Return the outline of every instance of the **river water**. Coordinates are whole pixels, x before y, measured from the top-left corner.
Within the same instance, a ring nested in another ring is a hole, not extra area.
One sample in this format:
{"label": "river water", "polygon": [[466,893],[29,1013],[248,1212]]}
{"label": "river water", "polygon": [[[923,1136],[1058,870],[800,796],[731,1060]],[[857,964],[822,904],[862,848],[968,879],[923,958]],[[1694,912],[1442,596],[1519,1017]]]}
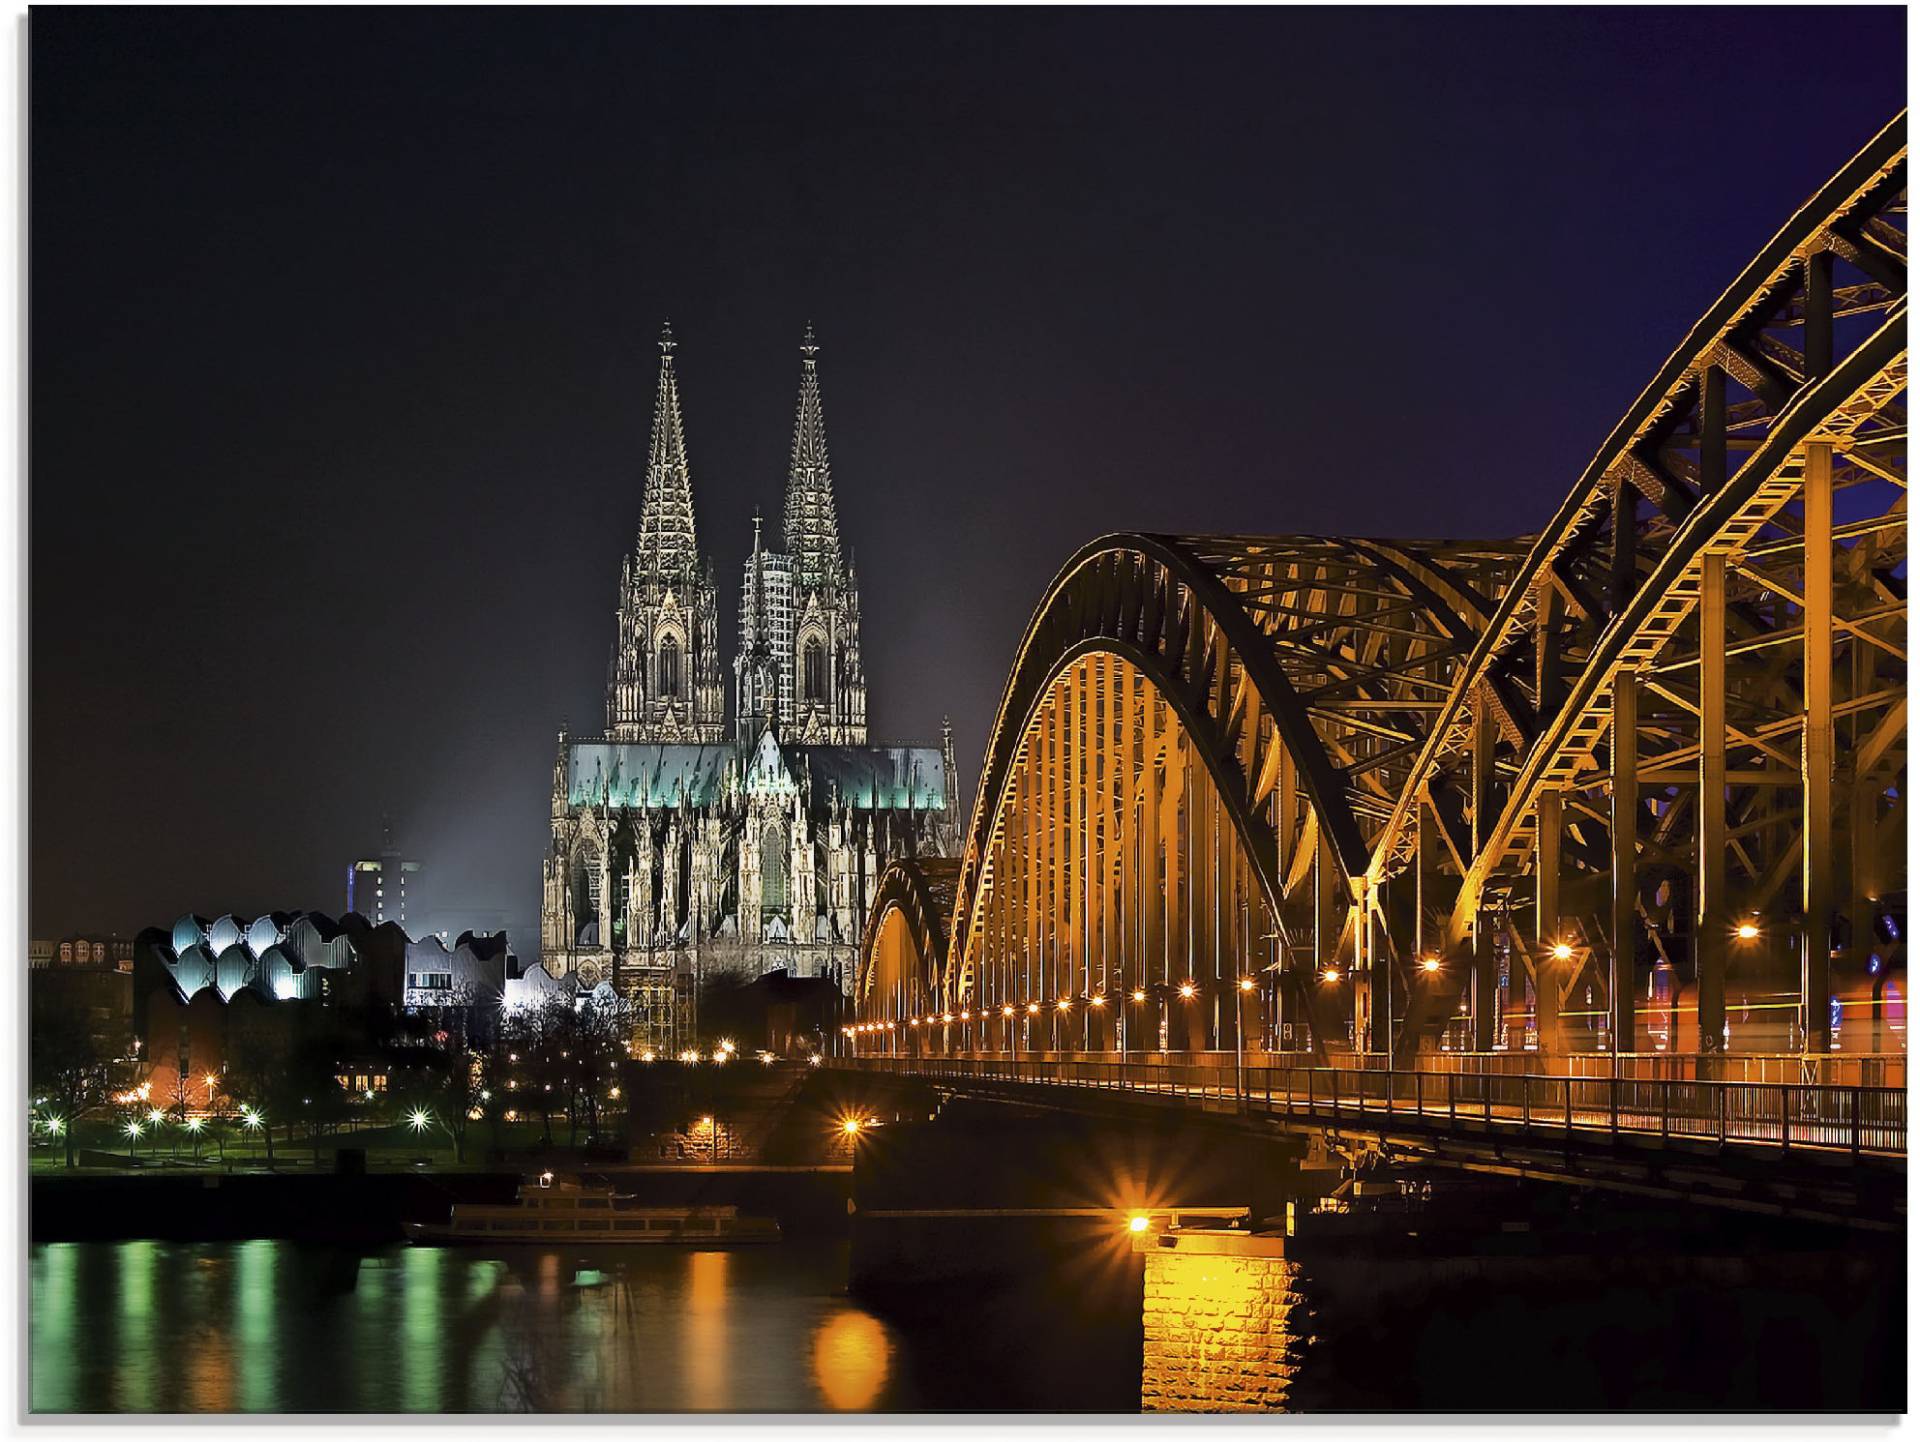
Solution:
{"label": "river water", "polygon": [[[845,1296],[846,1244],[797,1240],[777,1246],[706,1252],[669,1248],[505,1248],[495,1251],[397,1246],[367,1253],[258,1240],[191,1244],[140,1241],[35,1245],[30,1253],[30,1407],[36,1412],[410,1412],[579,1411],[606,1412],[916,1410],[954,1405],[935,1378],[952,1370],[948,1342],[917,1327],[911,1336]],[[1062,1407],[1111,1405],[1115,1398],[1057,1398]]]}
{"label": "river water", "polygon": [[[34,1245],[30,1252],[29,1405],[35,1413],[890,1412],[1135,1412],[1141,1407],[1141,1294],[1109,1277],[1092,1254],[1008,1267],[995,1276],[915,1285],[880,1311],[846,1295],[848,1243],[798,1237],[776,1245],[707,1252],[668,1247],[340,1248],[267,1240],[220,1243],[133,1241]],[[1289,1411],[1903,1411],[1906,1290],[1897,1252],[1738,1250],[1708,1257],[1601,1247],[1597,1236],[1579,1256],[1323,1256],[1297,1282],[1310,1300],[1293,1323]]]}

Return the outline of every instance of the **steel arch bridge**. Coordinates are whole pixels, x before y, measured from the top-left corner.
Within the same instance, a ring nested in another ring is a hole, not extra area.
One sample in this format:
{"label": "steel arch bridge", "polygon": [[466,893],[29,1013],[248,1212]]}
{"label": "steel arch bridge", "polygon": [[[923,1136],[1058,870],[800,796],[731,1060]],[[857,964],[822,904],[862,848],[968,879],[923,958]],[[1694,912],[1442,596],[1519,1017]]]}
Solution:
{"label": "steel arch bridge", "polygon": [[1904,1051],[1906,152],[1902,114],[1797,211],[1662,364],[1537,536],[1483,542],[1120,534],[1090,542],[1055,576],[1023,635],[989,740],[963,858],[903,863],[886,878],[868,924],[849,1034],[854,1051],[1095,1053],[1260,1050],[1413,1058],[1441,1053],[1763,1053],[1804,1057]]}

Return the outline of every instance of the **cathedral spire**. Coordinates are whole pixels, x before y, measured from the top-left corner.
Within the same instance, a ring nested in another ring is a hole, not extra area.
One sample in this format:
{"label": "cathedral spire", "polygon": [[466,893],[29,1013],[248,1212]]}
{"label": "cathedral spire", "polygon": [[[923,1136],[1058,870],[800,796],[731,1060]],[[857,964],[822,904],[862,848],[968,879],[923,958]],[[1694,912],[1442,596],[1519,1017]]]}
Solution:
{"label": "cathedral spire", "polygon": [[841,580],[842,564],[816,361],[818,348],[810,321],[800,348],[804,359],[790,464],[784,523],[784,545],[793,562],[797,586],[815,587]]}
{"label": "cathedral spire", "polygon": [[636,549],[637,568],[649,577],[676,578],[694,573],[698,568],[694,510],[680,398],[673,363],[676,345],[669,322],[664,324],[659,345],[661,354],[648,465],[644,482],[642,512]]}

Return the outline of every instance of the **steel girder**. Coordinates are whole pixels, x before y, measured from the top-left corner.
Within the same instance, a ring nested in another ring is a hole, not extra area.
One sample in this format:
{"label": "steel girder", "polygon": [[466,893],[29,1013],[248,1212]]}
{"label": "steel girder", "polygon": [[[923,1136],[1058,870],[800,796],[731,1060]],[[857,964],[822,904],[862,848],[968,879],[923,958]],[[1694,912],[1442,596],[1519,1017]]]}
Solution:
{"label": "steel girder", "polygon": [[[913,1013],[931,1009],[942,984],[947,952],[947,938],[959,865],[957,858],[899,858],[882,872],[863,932],[855,994],[856,1006],[866,1006],[878,996]],[[904,974],[889,974],[888,959],[883,956],[882,938],[895,916],[903,925],[914,952],[914,968]]]}
{"label": "steel girder", "polygon": [[[1628,866],[1627,906],[1657,933],[1652,909],[1673,906],[1671,873],[1706,867],[1678,834],[1697,823],[1724,840],[1759,896],[1788,876],[1781,808],[1754,801],[1786,785],[1783,743],[1811,704],[1805,668],[1784,659],[1815,590],[1854,671],[1838,712],[1870,764],[1858,770],[1850,857],[1864,856],[1904,802],[1905,117],[1900,117],[1807,202],[1697,324],[1626,413],[1538,538],[1474,543],[1247,537],[1108,536],[1083,548],[1051,583],[1025,632],[996,716],[953,895],[942,987],[946,1005],[968,997],[980,964],[982,906],[1017,859],[1004,850],[1007,810],[1049,695],[1084,657],[1116,657],[1145,677],[1206,769],[1274,918],[1322,852],[1352,904],[1345,960],[1384,959],[1409,1007],[1402,1048],[1419,1043],[1425,1010],[1453,1005],[1461,973],[1428,987],[1407,973],[1413,947],[1456,954],[1480,940],[1484,905],[1529,880],[1537,894],[1536,945],[1557,921],[1563,871],[1570,887]],[[1825,486],[1852,495],[1833,531],[1838,569],[1829,598],[1807,531],[1810,456]],[[1640,787],[1661,786],[1707,751],[1730,800],[1704,822],[1673,788],[1641,807]],[[1634,739],[1617,764],[1609,740],[1622,671],[1645,675],[1646,708],[1625,711]],[[1636,778],[1630,836],[1610,824],[1609,778],[1627,764]],[[1698,641],[1701,587],[1706,586],[1725,644]],[[1703,714],[1725,729],[1726,745],[1699,741]],[[1858,798],[1890,776],[1893,805]],[[1552,809],[1542,861],[1542,797]]]}
{"label": "steel girder", "polygon": [[[984,898],[1006,870],[1003,835],[1010,790],[1040,709],[1063,672],[1087,656],[1116,656],[1141,673],[1173,713],[1210,778],[1274,916],[1283,916],[1290,885],[1279,860],[1325,847],[1350,898],[1365,875],[1375,833],[1387,817],[1425,726],[1525,549],[1523,543],[1424,543],[1336,539],[1117,535],[1094,542],[1072,559],[1049,588],[1028,628],[994,726],[960,876],[948,962],[949,1000],[971,994]],[[1283,768],[1304,805],[1275,805]]]}

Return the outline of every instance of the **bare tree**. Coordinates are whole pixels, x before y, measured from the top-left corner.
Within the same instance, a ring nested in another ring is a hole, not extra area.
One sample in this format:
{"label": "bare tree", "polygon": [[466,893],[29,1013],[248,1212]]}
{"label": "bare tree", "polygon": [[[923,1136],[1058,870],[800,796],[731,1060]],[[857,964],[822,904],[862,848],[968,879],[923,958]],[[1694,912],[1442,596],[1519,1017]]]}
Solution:
{"label": "bare tree", "polygon": [[82,1014],[64,1009],[35,1018],[30,1047],[31,1084],[36,1094],[47,1099],[64,1141],[65,1165],[74,1167],[79,1121],[107,1104],[111,1095],[111,1059],[103,1055]]}

